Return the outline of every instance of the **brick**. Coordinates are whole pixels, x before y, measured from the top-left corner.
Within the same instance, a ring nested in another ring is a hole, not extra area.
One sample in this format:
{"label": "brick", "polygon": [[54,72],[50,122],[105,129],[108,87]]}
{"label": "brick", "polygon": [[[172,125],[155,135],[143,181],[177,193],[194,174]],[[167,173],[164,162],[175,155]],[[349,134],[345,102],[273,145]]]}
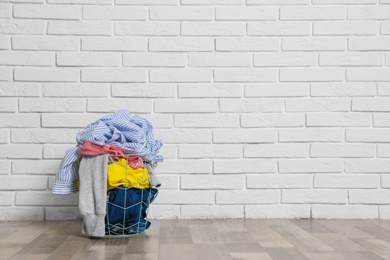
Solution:
{"label": "brick", "polygon": [[368,129],[362,128],[360,129],[347,129],[346,132],[346,141],[349,142],[377,142],[375,143],[382,142],[390,142],[390,129]]}
{"label": "brick", "polygon": [[40,84],[32,83],[16,83],[9,82],[5,83],[0,83],[0,96],[5,97],[39,97],[41,94],[41,89]]}
{"label": "brick", "polygon": [[245,24],[243,23],[216,22],[212,23],[208,22],[187,22],[181,24],[181,35],[186,36],[244,36],[246,31]]}
{"label": "brick", "polygon": [[145,51],[147,47],[147,39],[143,38],[113,37],[85,37],[87,38],[82,38],[81,43],[81,49],[87,51]]}
{"label": "brick", "polygon": [[179,145],[179,158],[232,158],[230,159],[237,158],[241,158],[242,154],[242,145],[234,145],[229,144],[225,145]]}
{"label": "brick", "polygon": [[390,173],[390,160],[384,159],[367,160],[359,159],[347,159],[349,160],[345,160],[345,172],[358,173]]}
{"label": "brick", "polygon": [[254,158],[252,157],[267,158],[288,158],[292,157],[297,158],[302,157],[307,157],[309,154],[309,144],[301,144],[295,143],[293,144],[250,144],[244,146],[244,157],[249,157]]}
{"label": "brick", "polygon": [[390,175],[382,175],[381,178],[381,187],[384,188],[390,188]]}
{"label": "brick", "polygon": [[[5,130],[0,130],[0,144],[8,144],[10,139],[10,137],[9,130],[7,129],[3,129]],[[1,175],[1,171],[0,169],[0,173]],[[1,169],[1,165],[0,167]]]}
{"label": "brick", "polygon": [[0,186],[2,190],[42,190],[46,189],[47,183],[47,177],[43,176],[0,176]]}
{"label": "brick", "polygon": [[276,142],[277,138],[277,131],[270,129],[230,129],[228,130],[213,130],[213,142],[216,143],[272,143]]}
{"label": "brick", "polygon": [[42,82],[40,81],[48,82],[52,81],[53,82],[77,82],[80,77],[80,70],[73,68],[35,68],[29,67],[31,68],[14,68],[14,81],[37,81]]}
{"label": "brick", "polygon": [[12,79],[12,75],[13,71],[12,68],[8,67],[0,67],[0,81],[11,81]]}
{"label": "brick", "polygon": [[250,53],[230,53],[232,52],[226,53],[217,52],[215,53],[189,53],[189,66],[194,67],[250,67],[252,63],[252,58]]}
{"label": "brick", "polygon": [[11,208],[6,207],[2,207],[0,210],[0,221],[43,221],[44,219],[44,209],[41,207],[9,207]]}
{"label": "brick", "polygon": [[164,158],[164,160],[167,159],[177,159],[177,152],[178,148],[176,144],[164,144],[164,149],[162,149],[161,154]]}
{"label": "brick", "polygon": [[275,83],[277,84],[267,83],[262,84],[245,84],[245,97],[304,97],[308,96],[309,90],[309,85],[300,83],[287,84]]}
{"label": "brick", "polygon": [[26,50],[59,51],[74,51],[80,49],[80,40],[78,37],[68,36],[52,36],[48,37],[44,36],[12,36],[12,48],[15,50]]}
{"label": "brick", "polygon": [[[390,83],[378,83],[378,88],[377,86],[378,92],[378,96],[390,96]],[[388,59],[389,60],[390,62],[390,59]]]}
{"label": "brick", "polygon": [[309,190],[305,189],[299,190],[291,190],[283,189],[282,192],[282,203],[292,203],[315,204],[345,204],[347,201],[347,190],[323,189]]}
{"label": "brick", "polygon": [[390,190],[377,190],[379,189],[373,190],[369,190],[365,189],[363,190],[350,190],[349,193],[349,203],[352,204],[388,204],[388,199],[390,195]]}
{"label": "brick", "polygon": [[162,114],[144,114],[146,115],[141,115],[145,118],[150,121],[155,129],[172,128],[173,126],[173,115],[166,114],[168,115]]}
{"label": "brick", "polygon": [[57,206],[64,205],[68,206],[78,205],[78,194],[72,194],[65,196],[60,196],[44,191],[40,192],[36,191],[16,191],[15,205],[24,205],[28,206],[33,205],[44,206],[55,205],[53,206],[59,205]]}
{"label": "brick", "polygon": [[178,100],[172,99],[156,99],[155,102],[155,112],[160,113],[210,113],[217,112],[218,108],[218,100],[212,99],[176,99]]}
{"label": "brick", "polygon": [[4,145],[0,145],[0,147],[5,147],[0,150],[0,158],[13,159],[18,159],[22,158],[27,159],[40,159],[42,155],[42,148],[40,145],[36,145],[30,144],[32,145],[12,144],[8,144]]}
{"label": "brick", "polygon": [[89,99],[87,105],[87,112],[100,112],[104,113],[111,112],[115,112],[121,109],[127,109],[133,113],[152,113],[152,100],[150,99],[120,98],[122,99],[102,99],[96,98],[98,99]]}
{"label": "brick", "polygon": [[312,210],[312,217],[316,219],[378,219],[378,207],[371,205],[313,205]]}
{"label": "brick", "polygon": [[41,118],[39,114],[27,113],[29,114],[20,114],[2,113],[4,114],[0,114],[0,127],[9,128],[30,127],[34,128],[35,127],[40,127],[41,125]]}
{"label": "brick", "polygon": [[160,176],[162,175],[158,176],[162,183],[161,189],[166,190],[168,189],[175,190],[179,189],[179,177],[177,176]]}
{"label": "brick", "polygon": [[286,189],[294,188],[292,189],[308,188],[312,188],[312,182],[313,177],[310,175],[302,175],[296,174],[292,175],[288,174],[263,174],[259,175],[247,175],[247,189]]}
{"label": "brick", "polygon": [[232,69],[228,68],[224,69],[220,68],[220,69],[216,68],[218,69],[214,69],[214,78],[215,82],[273,82],[277,81],[277,70],[272,68],[240,68]]}
{"label": "brick", "polygon": [[289,127],[304,126],[305,122],[305,114],[241,114],[241,126],[244,127]]}
{"label": "brick", "polygon": [[252,219],[278,219],[282,218],[289,219],[300,219],[304,218],[305,219],[310,218],[311,214],[311,206],[307,205],[295,205],[297,204],[291,205],[286,204],[282,205],[249,205],[245,206],[245,218]]}
{"label": "brick", "polygon": [[379,175],[354,174],[329,174],[325,175],[314,175],[314,188],[337,188],[344,189],[365,188],[378,188],[380,181]]}
{"label": "brick", "polygon": [[78,83],[48,83],[43,85],[42,90],[43,96],[48,97],[108,97],[109,93],[110,85],[108,84],[90,83],[86,83],[82,84]]}
{"label": "brick", "polygon": [[150,20],[171,21],[185,21],[189,20],[200,21],[212,21],[214,16],[214,12],[213,8],[205,7],[190,7],[177,6],[173,7],[149,7],[149,16]]}
{"label": "brick", "polygon": [[163,0],[165,1],[157,0],[134,0],[130,1],[126,0],[115,0],[115,4],[122,5],[178,5],[179,1],[180,0]]}
{"label": "brick", "polygon": [[194,68],[172,68],[170,69],[151,69],[149,73],[150,75],[150,82],[160,82],[164,83],[175,82],[212,82],[212,69]]}
{"label": "brick", "polygon": [[37,35],[41,35],[45,34],[45,22],[43,21],[20,20],[15,20],[11,19],[13,20],[1,20],[0,23],[0,33],[3,34],[26,34]]}
{"label": "brick", "polygon": [[123,53],[123,66],[140,67],[185,67],[187,63],[187,59],[185,54],[181,53]]}
{"label": "brick", "polygon": [[181,205],[181,219],[244,219],[244,206],[236,205]]}
{"label": "brick", "polygon": [[286,66],[290,67],[295,66],[315,66],[317,63],[317,56],[315,53],[299,52],[282,52],[278,53],[254,53],[254,66],[264,67],[262,66],[282,67]]}
{"label": "brick", "polygon": [[83,4],[92,5],[101,4],[106,5],[110,4],[110,6],[113,2],[113,0],[47,0],[48,3],[53,4]]}
{"label": "brick", "polygon": [[14,5],[14,9],[13,14],[15,18],[21,18],[44,19],[51,19],[56,20],[54,19],[67,20],[81,20],[81,7],[72,5],[47,5],[25,4],[17,4],[19,5]]}
{"label": "brick", "polygon": [[223,112],[283,112],[283,101],[280,99],[220,99],[220,111]]}
{"label": "brick", "polygon": [[190,116],[186,114],[179,114],[174,116],[174,126],[181,128],[222,128],[239,127],[239,115],[233,114],[194,114]]}
{"label": "brick", "polygon": [[110,68],[104,68],[100,69],[92,68],[86,68],[81,70],[81,81],[86,82],[108,82],[112,83],[117,82],[145,82],[147,77],[146,70],[142,69],[131,69],[125,68],[127,69],[118,68],[120,69]]}
{"label": "brick", "polygon": [[378,144],[377,153],[377,157],[390,157],[390,145],[388,144]]}
{"label": "brick", "polygon": [[116,6],[83,6],[83,19],[86,20],[139,20],[143,21],[147,20],[147,9],[144,7],[138,7]]}
{"label": "brick", "polygon": [[383,206],[379,206],[379,219],[390,219],[390,206],[385,206],[385,205]]}
{"label": "brick", "polygon": [[383,55],[380,53],[355,53],[357,52],[351,53],[332,53],[326,52],[328,53],[319,53],[319,65],[322,66],[383,66]]}
{"label": "brick", "polygon": [[367,144],[311,144],[310,157],[328,157],[332,158],[343,157],[356,157],[365,158],[374,157],[375,151],[375,145]]}
{"label": "brick", "polygon": [[260,20],[277,20],[278,16],[278,9],[275,7],[256,7],[250,6],[252,7],[244,6],[240,7],[234,6],[236,7],[216,7],[216,20],[232,21],[233,20],[243,21]]}
{"label": "brick", "polygon": [[214,51],[214,39],[210,38],[188,37],[183,38],[149,38],[149,51],[174,51],[178,52],[183,51]]}
{"label": "brick", "polygon": [[210,97],[242,97],[242,86],[239,84],[233,84],[225,83],[223,84],[180,84],[178,87],[178,96],[182,98],[191,97],[197,97],[201,98]]}
{"label": "brick", "polygon": [[101,67],[99,66],[108,67],[117,67],[121,65],[121,55],[118,53],[103,53],[89,52],[91,53],[79,52],[75,53],[69,52],[62,52],[57,54],[57,66],[65,66],[76,67],[74,66],[81,67],[86,66]]}
{"label": "brick", "polygon": [[51,112],[49,113],[56,112],[85,112],[85,100],[68,98],[64,99],[60,98],[43,98],[45,99],[39,98],[27,98],[25,99],[19,99],[19,112]]}
{"label": "brick", "polygon": [[343,81],[345,77],[345,70],[341,68],[282,68],[279,73],[280,81],[293,82],[299,81],[300,82],[306,82],[337,81]]}
{"label": "brick", "polygon": [[213,204],[214,202],[214,191],[200,191],[198,190],[194,191],[190,190],[186,190],[176,191],[166,190],[166,191],[159,193],[159,194],[153,203],[156,205],[165,204],[173,205],[182,204]]}
{"label": "brick", "polygon": [[0,18],[11,18],[12,16],[12,5],[8,3],[1,3],[0,6]]}
{"label": "brick", "polygon": [[158,173],[163,174],[210,174],[212,170],[212,161],[210,160],[196,159],[182,159],[178,160],[166,160],[158,166]]}
{"label": "brick", "polygon": [[19,161],[14,161],[12,165],[12,174],[17,175],[41,174],[46,175],[51,174],[49,175],[54,175],[57,173],[59,166],[61,162],[60,160],[17,160]]}
{"label": "brick", "polygon": [[337,173],[343,171],[343,160],[323,159],[315,159],[311,158],[309,159],[289,159],[279,160],[279,172],[282,173]]}
{"label": "brick", "polygon": [[155,130],[154,132],[155,138],[159,139],[164,140],[164,144],[167,143],[167,144],[172,143],[176,144],[187,143],[206,143],[210,144],[212,140],[212,134],[211,130],[197,130],[199,129],[194,130],[190,129],[180,130],[175,130],[169,129],[167,130]]}
{"label": "brick", "polygon": [[11,133],[11,141],[14,143],[35,143],[33,144],[40,143],[74,143],[76,134],[80,130],[76,129],[13,129]]}
{"label": "brick", "polygon": [[390,23],[388,22],[382,22],[381,24],[380,33],[383,35],[389,35],[390,33]]}
{"label": "brick", "polygon": [[126,35],[135,36],[133,35],[146,36],[175,36],[179,35],[180,31],[180,24],[172,22],[163,23],[159,22],[126,22],[122,23],[116,23],[114,26],[115,30],[115,35],[119,35],[121,36]]}
{"label": "brick", "polygon": [[81,219],[82,218],[78,207],[45,207],[45,220],[52,221],[71,220],[77,219]]}
{"label": "brick", "polygon": [[390,38],[382,37],[352,37],[348,39],[348,46],[349,50],[354,51],[389,51],[390,49]]}
{"label": "brick", "polygon": [[246,3],[248,5],[305,5],[310,4],[310,0],[247,0]]}
{"label": "brick", "polygon": [[48,144],[43,146],[43,158],[46,159],[62,159],[64,156],[67,150],[68,150],[74,147],[74,145],[70,145],[52,144]]}
{"label": "brick", "polygon": [[242,190],[238,191],[216,191],[216,204],[239,204],[243,205],[252,204],[277,204],[280,200],[280,192],[277,190]]}
{"label": "brick", "polygon": [[285,106],[286,112],[318,112],[331,111],[336,112],[349,111],[351,104],[350,98],[328,98],[304,99],[300,98],[295,99],[291,98],[285,100]]}
{"label": "brick", "polygon": [[381,112],[390,111],[390,101],[389,103],[390,98],[381,97],[369,98],[365,98],[361,97],[363,98],[353,98],[352,101],[352,111],[372,111],[372,112],[376,111]]}
{"label": "brick", "polygon": [[390,127],[390,115],[385,113],[375,113],[377,114],[373,114],[373,126],[376,127]]}
{"label": "brick", "polygon": [[80,21],[49,21],[48,23],[47,34],[52,35],[50,34],[57,35],[106,35],[108,36],[112,34],[112,27],[110,23],[106,22],[102,22]]}
{"label": "brick", "polygon": [[4,35],[0,35],[0,50],[9,50],[11,46],[11,38],[8,36]]}
{"label": "brick", "polygon": [[279,142],[339,142],[343,141],[344,133],[343,129],[316,128],[298,128],[300,129],[292,128],[288,129],[279,129]]}
{"label": "brick", "polygon": [[6,191],[7,192],[0,192],[0,205],[3,206],[13,206],[14,202],[14,192],[10,192]]}
{"label": "brick", "polygon": [[140,97],[138,98],[146,97],[156,97],[162,98],[167,97],[174,98],[176,94],[176,85],[172,84],[132,84],[121,83],[117,84],[112,84],[112,97]]}
{"label": "brick", "polygon": [[236,160],[228,159],[219,159],[214,161],[214,166],[213,170],[214,174],[229,174],[252,173],[274,173],[277,169],[277,164],[276,160],[268,159],[234,159]]}
{"label": "brick", "polygon": [[349,81],[390,81],[390,68],[347,68],[346,79]]}
{"label": "brick", "polygon": [[181,0],[180,4],[183,5],[243,5],[245,1],[246,0]]}
{"label": "brick", "polygon": [[314,97],[341,97],[362,96],[376,96],[376,84],[372,83],[315,83],[311,85],[311,89],[310,94]]}
{"label": "brick", "polygon": [[347,16],[349,20],[367,20],[390,19],[390,7],[388,6],[380,5],[382,6],[358,6],[348,7],[348,11]]}
{"label": "brick", "polygon": [[291,51],[339,51],[346,50],[347,42],[346,38],[338,37],[300,37],[296,38],[292,37],[282,39],[282,50]]}
{"label": "brick", "polygon": [[307,113],[306,118],[307,126],[330,126],[334,127],[351,126],[371,126],[371,116],[366,113],[357,113],[347,112],[345,113]]}
{"label": "brick", "polygon": [[303,7],[280,7],[280,20],[307,20],[311,21],[316,20],[345,20],[345,7],[320,7],[316,6],[308,7]]}
{"label": "brick", "polygon": [[62,114],[54,113],[45,113],[43,114],[42,115],[42,127],[66,128],[82,128],[86,127],[88,121],[89,122],[94,122],[100,118],[104,114],[77,114],[71,113],[73,114],[60,113]]}
{"label": "brick", "polygon": [[179,219],[180,215],[181,217],[181,212],[180,207],[182,206],[174,205],[154,205],[152,208],[151,206],[148,212],[148,219],[170,219],[168,220],[175,219]]}
{"label": "brick", "polygon": [[240,189],[244,188],[245,184],[245,176],[239,175],[229,175],[228,177],[221,175],[205,175],[201,176],[197,175],[191,175],[187,176],[182,176],[180,180],[182,181],[180,186],[182,190],[191,189],[201,190],[204,189],[214,189],[218,190],[222,189],[222,190],[226,189],[231,190]]}
{"label": "brick", "polygon": [[338,5],[351,4],[376,4],[377,2],[377,0],[313,0],[313,4],[334,4]]}
{"label": "brick", "polygon": [[55,55],[54,53],[42,52],[24,52],[13,51],[11,52],[0,52],[0,63],[1,65],[32,66],[53,66],[55,63]]}
{"label": "brick", "polygon": [[3,174],[5,175],[9,175],[10,173],[11,165],[11,161],[9,160],[0,160],[0,174],[3,175]]}
{"label": "brick", "polygon": [[306,36],[310,35],[310,23],[306,22],[249,22],[247,28],[247,35],[256,35],[263,36],[267,35],[274,36]]}
{"label": "brick", "polygon": [[351,35],[376,35],[378,30],[378,24],[374,22],[347,21],[332,21],[330,22],[326,21],[320,22],[314,22],[313,27],[313,35],[334,35],[341,36],[346,35],[344,36]]}
{"label": "brick", "polygon": [[17,99],[11,98],[0,98],[0,111],[3,112],[16,112],[17,110]]}
{"label": "brick", "polygon": [[280,43],[279,45],[280,40],[276,38],[256,37],[231,37],[227,38],[223,37],[224,38],[216,38],[216,50],[219,51],[278,51]]}

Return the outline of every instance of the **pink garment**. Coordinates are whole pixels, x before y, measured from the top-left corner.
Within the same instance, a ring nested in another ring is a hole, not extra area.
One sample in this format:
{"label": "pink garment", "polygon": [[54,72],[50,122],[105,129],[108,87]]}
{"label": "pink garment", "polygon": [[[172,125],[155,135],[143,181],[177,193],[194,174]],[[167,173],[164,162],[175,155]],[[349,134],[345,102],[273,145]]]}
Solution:
{"label": "pink garment", "polygon": [[113,159],[117,161],[121,158],[123,158],[127,159],[128,165],[133,169],[144,168],[144,164],[142,158],[138,156],[128,156],[124,155],[123,151],[120,149],[114,146],[108,144],[101,146],[90,142],[86,142],[79,146],[79,150],[80,154],[85,155],[95,156],[97,155],[108,154],[115,155],[117,156],[112,156]]}

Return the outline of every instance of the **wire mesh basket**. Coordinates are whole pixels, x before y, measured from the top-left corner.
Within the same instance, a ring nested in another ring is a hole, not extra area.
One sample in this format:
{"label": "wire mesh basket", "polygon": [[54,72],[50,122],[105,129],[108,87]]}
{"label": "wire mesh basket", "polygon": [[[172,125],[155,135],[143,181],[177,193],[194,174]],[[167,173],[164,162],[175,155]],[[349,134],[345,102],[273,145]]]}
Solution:
{"label": "wire mesh basket", "polygon": [[150,185],[147,167],[145,166],[146,162],[143,160],[144,156],[130,155],[115,155],[110,158],[107,170],[107,204],[105,222],[105,233],[106,237],[117,237],[135,235],[143,233],[148,229],[151,224],[147,218],[150,204],[158,194],[158,190]]}

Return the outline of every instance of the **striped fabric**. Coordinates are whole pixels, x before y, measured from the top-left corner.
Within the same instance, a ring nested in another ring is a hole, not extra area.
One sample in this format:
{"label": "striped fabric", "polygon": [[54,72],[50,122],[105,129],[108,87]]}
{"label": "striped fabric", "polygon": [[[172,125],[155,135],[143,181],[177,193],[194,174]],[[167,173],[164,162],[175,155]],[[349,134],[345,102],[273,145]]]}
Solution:
{"label": "striped fabric", "polygon": [[[125,154],[138,155],[142,156],[145,161],[150,162],[163,162],[163,157],[157,154],[162,146],[161,140],[154,140],[152,123],[138,115],[131,116],[128,110],[121,110],[115,113],[107,115],[101,118],[97,121],[89,125],[83,130],[78,133],[76,137],[77,144],[80,145],[87,141],[95,144],[102,145],[109,144],[117,147],[122,150]],[[53,187],[53,194],[70,194],[78,191],[77,183],[78,177],[78,161],[81,157],[78,146],[67,151],[60,165]]]}

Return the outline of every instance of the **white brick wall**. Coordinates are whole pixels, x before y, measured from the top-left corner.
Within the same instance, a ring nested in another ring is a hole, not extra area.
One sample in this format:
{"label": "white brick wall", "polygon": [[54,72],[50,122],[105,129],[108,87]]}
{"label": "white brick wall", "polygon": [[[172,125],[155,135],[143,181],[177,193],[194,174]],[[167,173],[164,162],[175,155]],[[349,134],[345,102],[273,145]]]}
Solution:
{"label": "white brick wall", "polygon": [[77,196],[52,196],[51,189],[56,171],[66,150],[74,146],[77,132],[103,115],[123,108],[142,115],[154,124],[156,138],[162,139],[165,144],[161,152],[166,159],[157,169],[163,183],[159,196],[149,213],[152,218],[353,218],[390,219],[390,0],[82,0],[17,0],[1,2],[0,8],[0,220],[55,220],[79,218]]}

